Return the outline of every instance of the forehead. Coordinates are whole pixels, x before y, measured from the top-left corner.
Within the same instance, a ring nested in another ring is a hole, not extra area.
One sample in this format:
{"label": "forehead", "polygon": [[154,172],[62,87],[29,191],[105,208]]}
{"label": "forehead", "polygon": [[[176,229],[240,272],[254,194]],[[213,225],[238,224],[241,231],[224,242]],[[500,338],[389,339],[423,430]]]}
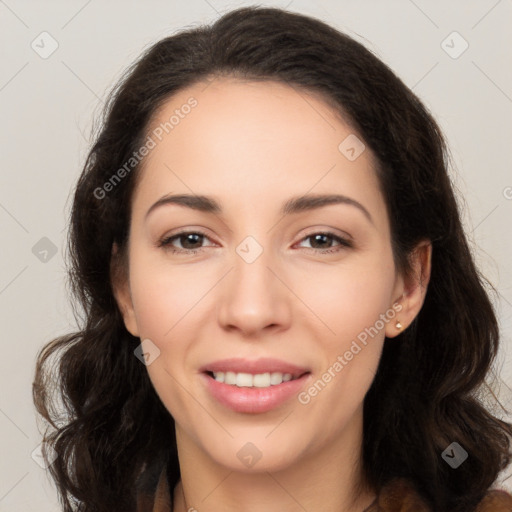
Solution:
{"label": "forehead", "polygon": [[[317,143],[329,133],[335,139],[345,132],[353,132],[350,128],[335,110],[328,106],[320,94],[296,86],[268,80],[254,81],[220,77],[208,82],[199,82],[177,92],[155,114],[149,128],[151,132],[159,130],[163,139],[172,137],[181,142],[189,135],[191,127],[198,138],[194,142],[201,147],[218,148],[219,152],[228,149],[230,155],[245,152],[248,144],[254,149],[254,144],[264,142],[268,150],[272,142],[275,148],[282,147],[289,142],[301,143],[308,142],[307,148]],[[246,142],[241,149],[230,141],[242,142],[242,138]],[[329,137],[325,144],[332,142]]]}
{"label": "forehead", "polygon": [[319,95],[294,86],[272,81],[244,81],[236,79],[218,78],[210,82],[200,82],[181,90],[167,100],[154,116],[147,132],[156,144],[144,161],[139,184],[141,201],[155,199],[166,193],[181,192],[212,195],[242,207],[248,203],[259,204],[262,208],[272,204],[281,205],[283,197],[301,194],[339,192],[372,203],[376,217],[382,213],[383,202],[374,168],[374,157],[367,148],[355,159],[347,158],[345,141],[356,142],[355,148],[359,153],[363,143],[352,128]]}

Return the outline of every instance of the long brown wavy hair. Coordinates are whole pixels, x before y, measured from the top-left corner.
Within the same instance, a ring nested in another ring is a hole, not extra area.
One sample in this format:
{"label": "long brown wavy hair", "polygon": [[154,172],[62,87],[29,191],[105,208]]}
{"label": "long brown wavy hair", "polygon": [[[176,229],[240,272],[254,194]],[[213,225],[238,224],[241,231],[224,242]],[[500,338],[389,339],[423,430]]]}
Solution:
{"label": "long brown wavy hair", "polygon": [[[110,92],[101,121],[74,192],[68,241],[69,279],[78,331],[48,342],[38,353],[33,388],[35,408],[46,421],[45,446],[52,446],[56,459],[48,466],[65,512],[136,511],[136,493],[167,464],[170,483],[176,484],[180,477],[173,419],[154,390],[145,367],[133,353],[141,341],[128,332],[113,294],[112,279],[125,266],[131,202],[140,163],[103,197],[97,192],[142,145],[155,112],[176,92],[202,80],[223,76],[255,80],[274,80],[320,94],[330,106],[359,133],[378,161],[377,173],[389,213],[395,267],[406,276],[411,272],[409,257],[418,241],[429,239],[433,246],[431,278],[423,307],[409,327],[392,342],[386,342],[376,376],[365,398],[363,461],[365,479],[376,492],[396,476],[410,479],[434,511],[471,512],[510,461],[511,424],[499,419],[481,397],[499,348],[499,328],[489,293],[497,292],[477,270],[461,221],[460,210],[449,175],[449,153],[440,129],[424,105],[389,68],[361,44],[319,20],[276,8],[250,7],[230,11],[212,24],[183,30],[150,46]],[[440,456],[450,443],[457,442],[470,454],[467,460],[454,471]],[[111,256],[114,242],[120,247],[119,259]]]}

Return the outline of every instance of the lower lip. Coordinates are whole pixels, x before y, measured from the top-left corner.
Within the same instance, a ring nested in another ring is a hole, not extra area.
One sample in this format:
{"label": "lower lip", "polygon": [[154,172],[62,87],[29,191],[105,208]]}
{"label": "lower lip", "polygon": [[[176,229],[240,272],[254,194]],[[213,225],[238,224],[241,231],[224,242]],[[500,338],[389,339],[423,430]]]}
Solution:
{"label": "lower lip", "polygon": [[299,392],[310,376],[309,372],[298,378],[276,385],[272,385],[266,388],[248,387],[240,387],[219,382],[205,372],[201,374],[210,393],[220,403],[236,412],[245,413],[263,413],[278,407],[284,403]]}

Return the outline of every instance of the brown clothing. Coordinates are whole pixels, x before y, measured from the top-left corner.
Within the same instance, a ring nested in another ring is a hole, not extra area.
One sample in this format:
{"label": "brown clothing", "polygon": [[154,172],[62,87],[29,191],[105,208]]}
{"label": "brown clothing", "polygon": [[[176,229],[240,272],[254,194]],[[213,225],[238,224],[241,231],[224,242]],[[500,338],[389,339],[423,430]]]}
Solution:
{"label": "brown clothing", "polygon": [[[429,509],[411,484],[405,479],[395,479],[383,488],[375,501],[365,512],[434,512]],[[153,494],[139,492],[137,499],[138,512],[172,512],[171,505],[171,493],[167,478],[166,467],[160,474]],[[512,512],[512,495],[502,490],[489,490],[474,512]]]}

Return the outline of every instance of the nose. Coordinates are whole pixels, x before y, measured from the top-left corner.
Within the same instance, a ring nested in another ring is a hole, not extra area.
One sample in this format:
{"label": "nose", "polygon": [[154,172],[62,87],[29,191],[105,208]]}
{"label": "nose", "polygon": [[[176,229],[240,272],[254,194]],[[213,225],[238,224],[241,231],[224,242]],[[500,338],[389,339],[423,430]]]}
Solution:
{"label": "nose", "polygon": [[221,292],[218,298],[217,311],[218,321],[222,328],[229,331],[238,331],[245,337],[258,336],[268,331],[278,331],[287,329],[290,323],[293,294],[287,286],[290,286],[285,271],[277,258],[273,258],[270,251],[263,248],[263,252],[253,261],[235,252],[233,259],[233,268],[221,282]]}

